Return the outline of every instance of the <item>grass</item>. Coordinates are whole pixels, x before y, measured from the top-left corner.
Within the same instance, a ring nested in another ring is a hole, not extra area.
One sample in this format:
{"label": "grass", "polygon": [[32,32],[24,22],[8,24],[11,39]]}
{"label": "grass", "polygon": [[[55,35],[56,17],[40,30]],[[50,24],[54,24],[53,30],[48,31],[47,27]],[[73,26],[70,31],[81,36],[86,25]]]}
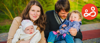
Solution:
{"label": "grass", "polygon": [[6,19],[10,19],[9,20],[11,19],[6,15],[4,15],[6,14],[1,12],[0,15],[0,22]]}
{"label": "grass", "polygon": [[8,32],[11,25],[7,25],[9,24],[5,25],[2,25],[4,26],[0,25],[0,33]]}
{"label": "grass", "polygon": [[[11,25],[12,24],[8,24],[4,25],[0,25],[0,33],[8,32]],[[0,22],[3,22],[3,20],[8,19],[10,20],[8,16],[1,12],[0,15]]]}
{"label": "grass", "polygon": [[8,14],[4,11],[3,11],[12,21],[13,19],[13,17],[10,11],[7,6],[3,3],[2,3],[6,9],[9,13]]}

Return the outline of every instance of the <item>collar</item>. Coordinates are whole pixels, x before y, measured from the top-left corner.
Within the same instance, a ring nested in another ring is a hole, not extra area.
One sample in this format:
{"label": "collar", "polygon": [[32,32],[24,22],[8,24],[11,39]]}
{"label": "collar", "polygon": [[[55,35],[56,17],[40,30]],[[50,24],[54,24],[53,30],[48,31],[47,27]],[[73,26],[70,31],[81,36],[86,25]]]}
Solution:
{"label": "collar", "polygon": [[64,23],[67,19],[67,17],[62,23],[62,21],[58,14],[54,11],[54,16],[58,24],[60,24]]}
{"label": "collar", "polygon": [[82,25],[82,23],[83,22],[79,21],[80,25]]}

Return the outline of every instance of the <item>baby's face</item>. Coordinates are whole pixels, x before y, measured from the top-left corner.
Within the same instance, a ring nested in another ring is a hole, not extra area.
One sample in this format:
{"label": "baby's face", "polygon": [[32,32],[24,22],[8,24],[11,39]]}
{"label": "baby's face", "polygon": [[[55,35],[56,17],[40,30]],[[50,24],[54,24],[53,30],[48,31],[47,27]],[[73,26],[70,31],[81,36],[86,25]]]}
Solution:
{"label": "baby's face", "polygon": [[75,21],[79,21],[77,22],[81,21],[78,14],[76,13],[72,13],[70,16],[69,20],[72,22]]}
{"label": "baby's face", "polygon": [[29,25],[31,26],[26,27],[24,31],[26,34],[32,34],[34,32],[34,28],[33,25]]}

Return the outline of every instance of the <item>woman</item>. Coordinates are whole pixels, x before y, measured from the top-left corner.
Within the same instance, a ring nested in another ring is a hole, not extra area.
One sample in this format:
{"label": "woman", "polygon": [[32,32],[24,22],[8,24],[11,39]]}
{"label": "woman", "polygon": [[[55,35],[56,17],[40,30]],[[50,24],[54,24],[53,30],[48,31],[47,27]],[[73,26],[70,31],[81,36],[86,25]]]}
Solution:
{"label": "woman", "polygon": [[[18,17],[14,18],[14,19],[11,26],[8,34],[8,38],[7,43],[11,43],[12,40],[16,31],[19,27],[21,23],[22,20],[27,19],[31,19],[29,20],[33,21],[34,25],[35,25],[39,26],[36,28],[40,31],[41,35],[41,41],[40,39],[39,43],[46,43],[44,35],[45,26],[46,22],[46,17],[44,13],[43,14],[43,10],[41,4],[37,1],[30,1],[26,7],[23,11],[21,15],[21,17]],[[21,40],[20,40],[16,43],[29,43],[31,41],[29,40],[25,41]]]}

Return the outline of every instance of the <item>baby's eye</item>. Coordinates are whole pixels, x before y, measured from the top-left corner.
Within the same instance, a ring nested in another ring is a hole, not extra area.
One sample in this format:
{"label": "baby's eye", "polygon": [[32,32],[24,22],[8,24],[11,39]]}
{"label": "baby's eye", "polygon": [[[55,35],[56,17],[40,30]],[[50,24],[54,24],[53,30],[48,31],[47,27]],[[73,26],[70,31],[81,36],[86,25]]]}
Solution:
{"label": "baby's eye", "polygon": [[29,30],[28,28],[27,30]]}
{"label": "baby's eye", "polygon": [[32,27],[31,29],[33,29]]}

